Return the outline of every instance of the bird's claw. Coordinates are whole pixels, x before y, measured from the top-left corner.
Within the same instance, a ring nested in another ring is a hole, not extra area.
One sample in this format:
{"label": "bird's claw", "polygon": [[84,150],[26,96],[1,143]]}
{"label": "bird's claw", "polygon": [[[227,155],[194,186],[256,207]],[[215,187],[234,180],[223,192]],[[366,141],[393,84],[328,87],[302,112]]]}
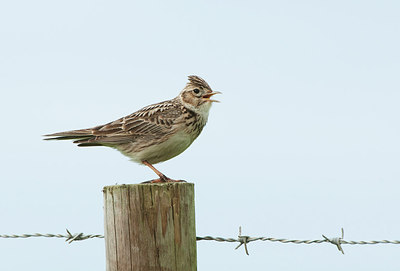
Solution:
{"label": "bird's claw", "polygon": [[155,179],[148,181],[142,182],[142,184],[148,183],[152,184],[153,183],[172,183],[183,182],[187,182],[184,180],[177,180],[171,179],[165,176],[162,178]]}

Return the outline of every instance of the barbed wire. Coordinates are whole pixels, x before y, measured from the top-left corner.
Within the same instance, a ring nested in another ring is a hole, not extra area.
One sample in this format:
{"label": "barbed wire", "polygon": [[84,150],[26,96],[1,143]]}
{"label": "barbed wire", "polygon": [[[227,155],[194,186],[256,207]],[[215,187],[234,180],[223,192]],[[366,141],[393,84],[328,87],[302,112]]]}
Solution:
{"label": "barbed wire", "polygon": [[50,233],[45,234],[37,233],[32,234],[10,235],[0,235],[0,238],[24,238],[37,237],[58,238],[64,238],[66,242],[71,243],[75,241],[79,241],[88,239],[97,238],[104,238],[104,235],[96,234],[86,235],[83,233],[79,233],[71,234],[69,230],[67,228],[66,230],[67,234],[48,234]]}
{"label": "barbed wire", "polygon": [[[204,240],[209,241],[226,242],[239,243],[235,249],[237,249],[244,244],[245,251],[248,256],[249,254],[247,245],[251,242],[258,241],[262,241],[277,242],[287,244],[287,243],[300,244],[312,244],[329,243],[335,245],[342,254],[344,254],[344,251],[342,247],[343,244],[352,245],[363,245],[386,244],[400,244],[400,240],[386,240],[358,241],[352,241],[344,240],[344,231],[342,227],[341,232],[341,237],[329,238],[322,234],[323,239],[306,240],[290,239],[267,237],[254,237],[246,236],[242,235],[241,231],[241,227],[239,227],[239,233],[238,238],[228,238],[207,236],[201,237],[196,237],[196,241],[202,241]],[[32,234],[10,235],[0,235],[0,238],[25,238],[36,237],[59,238],[64,238],[66,242],[71,243],[75,241],[79,241],[96,238],[104,238],[104,235],[98,234],[93,234],[87,235],[83,233],[77,233],[73,234],[67,229],[67,234],[46,234],[36,233]]]}
{"label": "barbed wire", "polygon": [[237,242],[241,243],[234,249],[238,249],[243,244],[247,255],[249,255],[248,251],[247,244],[254,241],[265,241],[285,243],[302,244],[311,244],[330,243],[336,246],[340,252],[344,253],[343,249],[341,245],[343,244],[354,245],[362,245],[385,244],[400,244],[400,240],[383,240],[375,241],[377,240],[367,241],[350,241],[344,240],[344,228],[341,229],[342,235],[340,237],[329,238],[322,234],[323,239],[307,240],[287,239],[281,238],[263,237],[259,237],[241,236],[241,227],[239,227],[239,235],[237,239],[231,238],[213,237],[209,236],[201,237],[197,237],[197,241],[204,240],[211,240],[221,242]]}

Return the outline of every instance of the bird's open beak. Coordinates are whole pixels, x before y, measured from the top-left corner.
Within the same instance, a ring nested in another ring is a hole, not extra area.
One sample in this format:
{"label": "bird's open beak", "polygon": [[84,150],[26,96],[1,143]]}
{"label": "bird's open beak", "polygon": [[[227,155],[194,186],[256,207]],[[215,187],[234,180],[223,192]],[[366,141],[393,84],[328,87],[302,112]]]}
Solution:
{"label": "bird's open beak", "polygon": [[206,94],[202,96],[202,97],[208,101],[213,102],[220,102],[217,100],[209,99],[214,95],[218,94],[222,94],[222,93],[218,91],[214,91],[210,93],[208,93]]}

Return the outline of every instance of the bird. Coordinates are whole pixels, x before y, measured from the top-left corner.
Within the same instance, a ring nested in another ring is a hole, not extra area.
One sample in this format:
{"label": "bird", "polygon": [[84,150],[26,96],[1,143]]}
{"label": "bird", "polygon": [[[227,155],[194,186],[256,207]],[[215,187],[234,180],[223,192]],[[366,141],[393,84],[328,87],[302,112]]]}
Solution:
{"label": "bird", "polygon": [[108,123],[91,128],[74,130],[44,135],[45,140],[71,140],[80,147],[104,146],[114,148],[126,156],[132,161],[146,166],[153,170],[158,176],[158,178],[144,183],[161,183],[180,182],[183,180],[175,180],[168,177],[155,168],[153,165],[162,162],[166,161],[180,154],[187,149],[200,134],[207,123],[210,109],[212,104],[219,101],[211,98],[217,94],[222,94],[218,91],[213,91],[206,81],[200,77],[195,75],[189,75],[187,83],[178,96],[172,99],[147,106],[131,114]]}

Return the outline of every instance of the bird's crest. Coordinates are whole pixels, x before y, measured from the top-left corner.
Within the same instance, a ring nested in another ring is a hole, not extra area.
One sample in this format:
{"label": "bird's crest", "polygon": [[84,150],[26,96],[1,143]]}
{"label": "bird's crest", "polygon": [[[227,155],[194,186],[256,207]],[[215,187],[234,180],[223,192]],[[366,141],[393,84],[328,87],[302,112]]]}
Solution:
{"label": "bird's crest", "polygon": [[193,75],[189,75],[191,76],[188,76],[189,83],[187,84],[194,86],[202,88],[205,88],[211,90],[210,86],[208,84],[205,80],[200,77]]}

